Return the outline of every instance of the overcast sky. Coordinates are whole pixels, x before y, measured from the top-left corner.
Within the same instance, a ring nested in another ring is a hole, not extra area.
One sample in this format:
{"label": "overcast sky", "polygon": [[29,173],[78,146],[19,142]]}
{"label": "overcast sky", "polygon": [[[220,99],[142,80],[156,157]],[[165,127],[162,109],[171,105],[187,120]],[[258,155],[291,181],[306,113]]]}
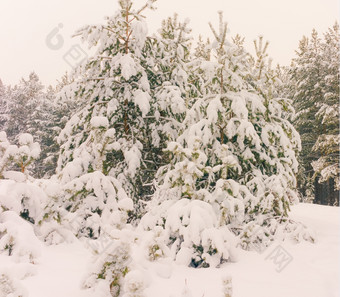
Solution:
{"label": "overcast sky", "polygon": [[[116,0],[0,0],[0,78],[6,84],[16,84],[21,77],[27,77],[30,72],[34,70],[44,84],[55,84],[56,80],[60,78],[64,72],[73,69],[62,57],[75,45],[79,44],[80,40],[71,38],[71,34],[78,28],[86,24],[101,23],[105,15],[111,15],[118,7]],[[303,35],[310,35],[312,28],[316,28],[320,33],[326,31],[339,17],[339,0],[334,0],[169,0],[159,0],[156,4],[158,10],[146,13],[150,32],[155,32],[159,27],[161,20],[177,12],[182,19],[189,18],[193,36],[200,34],[210,36],[209,21],[217,26],[218,22],[217,11],[222,10],[232,36],[238,33],[246,38],[246,47],[252,50],[252,42],[258,35],[263,35],[265,39],[270,41],[269,53],[276,63],[288,65]],[[46,42],[46,38],[54,30],[61,38],[64,43],[56,42],[56,49],[52,49]],[[135,6],[142,6],[144,0],[135,0]]]}

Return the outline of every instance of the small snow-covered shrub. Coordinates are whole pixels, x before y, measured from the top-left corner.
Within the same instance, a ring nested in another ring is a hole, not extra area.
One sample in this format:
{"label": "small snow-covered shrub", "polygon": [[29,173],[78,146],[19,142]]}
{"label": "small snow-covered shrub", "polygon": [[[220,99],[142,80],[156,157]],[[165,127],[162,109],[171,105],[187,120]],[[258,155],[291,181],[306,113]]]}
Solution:
{"label": "small snow-covered shrub", "polygon": [[15,292],[15,288],[12,281],[9,277],[9,276],[4,274],[0,274],[0,296],[3,297],[8,297],[11,293],[11,295]]}
{"label": "small snow-covered shrub", "polygon": [[0,271],[0,297],[24,297],[28,296],[28,295],[25,289],[20,285],[18,281],[14,279],[9,275]]}
{"label": "small snow-covered shrub", "polygon": [[92,238],[99,238],[102,229],[105,229],[105,225],[119,229],[123,228],[127,221],[128,217],[128,212],[133,210],[133,204],[132,199],[128,198],[119,181],[111,176],[107,176],[98,171],[85,174],[69,182],[62,186],[63,200],[63,208],[70,212],[69,218],[73,216],[70,220],[72,225],[73,230],[77,236],[84,236]]}
{"label": "small snow-covered shrub", "polygon": [[225,277],[224,277],[222,281],[223,289],[223,297],[232,297],[232,278],[229,276]]}
{"label": "small snow-covered shrub", "polygon": [[192,297],[192,293],[188,286],[187,279],[185,279],[185,284],[181,294],[181,297]]}
{"label": "small snow-covered shrub", "polygon": [[13,257],[18,261],[23,262],[34,263],[39,256],[40,255],[41,243],[34,233],[34,229],[32,225],[21,218],[15,212],[11,211],[7,211],[0,213],[0,252]]}
{"label": "small snow-covered shrub", "polygon": [[28,174],[28,169],[34,160],[36,160],[39,156],[41,151],[40,146],[37,142],[34,142],[31,134],[26,133],[19,135],[19,139],[18,144],[20,146],[12,145],[8,142],[6,133],[3,131],[0,132],[0,177],[3,177],[9,167],[18,170],[23,173]]}
{"label": "small snow-covered shrub", "polygon": [[86,237],[94,239],[98,238],[108,230],[124,228],[127,222],[128,214],[133,208],[133,203],[131,199],[127,197],[118,180],[110,176],[107,176],[97,170],[93,172],[84,174],[65,183],[61,182],[57,177],[53,179],[40,181],[40,187],[47,193],[49,198],[46,206],[39,217],[37,230],[40,238],[49,244],[57,244],[65,241],[70,242],[74,241],[76,237]]}
{"label": "small snow-covered shrub", "polygon": [[[266,222],[266,227],[262,227],[264,226],[255,222],[257,221],[252,221],[245,224],[241,231],[239,235],[239,246],[246,250],[256,250],[257,252],[261,252],[272,243],[276,230],[276,224],[272,226]],[[271,220],[275,222],[274,218]]]}
{"label": "small snow-covered shrub", "polygon": [[[171,250],[170,254],[179,263],[196,267],[203,267],[216,266],[222,262],[228,260],[231,256],[230,252],[235,246],[235,236],[222,224],[221,226],[218,214],[211,205],[206,202],[198,200],[181,199],[175,203],[167,201],[160,206],[151,211],[142,220],[140,225],[151,232],[160,233],[159,227],[164,228],[164,235],[162,237],[165,242],[166,246],[156,242],[149,247],[150,257],[156,257],[163,254],[167,249]],[[153,232],[154,226],[159,226]],[[164,213],[158,216],[157,212]],[[153,256],[152,252],[157,252]]]}
{"label": "small snow-covered shrub", "polygon": [[302,224],[286,217],[274,217],[270,218],[262,215],[258,221],[251,221],[245,224],[238,236],[239,240],[239,246],[246,250],[254,250],[261,253],[275,240],[289,240],[296,243],[303,241],[316,242],[316,237],[313,231]]}
{"label": "small snow-covered shrub", "polygon": [[29,168],[33,161],[39,157],[40,151],[40,147],[38,143],[34,142],[31,134],[26,133],[19,135],[18,142],[19,142],[19,146],[9,144],[7,137],[5,132],[0,132],[0,184],[1,188],[0,195],[0,212],[10,210],[15,212],[23,218],[34,224],[46,205],[47,201],[47,196],[44,192],[35,182],[33,178],[29,176]]}
{"label": "small snow-covered shrub", "polygon": [[79,219],[82,217],[77,217],[75,213],[71,213],[64,208],[62,204],[63,198],[65,194],[59,180],[55,176],[49,179],[36,180],[35,185],[44,193],[46,197],[45,201],[41,205],[40,211],[38,215],[35,219],[35,231],[40,240],[44,241],[47,244],[59,244],[65,242],[74,242],[76,239],[75,235],[76,231],[79,226]]}
{"label": "small snow-covered shrub", "polygon": [[128,297],[143,297],[144,282],[143,278],[139,271],[134,269],[133,260],[131,256],[131,242],[130,242],[121,238],[118,239],[113,239],[111,245],[97,258],[91,273],[86,278],[83,284],[84,289],[89,289],[94,293],[98,294],[99,291],[106,296],[110,296],[117,297],[121,296]]}
{"label": "small snow-covered shrub", "polygon": [[144,293],[145,286],[145,282],[143,276],[141,272],[137,270],[135,270],[127,273],[125,277],[124,284],[124,293],[121,297],[147,297]]}
{"label": "small snow-covered shrub", "polygon": [[20,166],[21,172],[25,172],[30,164],[39,157],[41,151],[40,146],[38,143],[33,141],[33,137],[32,135],[28,133],[24,133],[24,134],[19,135],[19,146],[18,151],[14,158],[15,162]]}
{"label": "small snow-covered shrub", "polygon": [[145,252],[145,256],[148,260],[153,261],[157,260],[157,259],[169,256],[170,252],[170,248],[166,245],[167,239],[167,235],[164,229],[160,226],[155,226],[151,231],[147,231],[143,233],[142,232],[141,241],[141,247]]}
{"label": "small snow-covered shrub", "polygon": [[0,180],[0,185],[1,189],[0,196],[0,212],[8,210],[13,211],[29,222],[33,223],[37,222],[43,210],[47,203],[48,198],[46,194],[38,185],[33,182],[28,181],[24,182],[17,182],[13,180]]}

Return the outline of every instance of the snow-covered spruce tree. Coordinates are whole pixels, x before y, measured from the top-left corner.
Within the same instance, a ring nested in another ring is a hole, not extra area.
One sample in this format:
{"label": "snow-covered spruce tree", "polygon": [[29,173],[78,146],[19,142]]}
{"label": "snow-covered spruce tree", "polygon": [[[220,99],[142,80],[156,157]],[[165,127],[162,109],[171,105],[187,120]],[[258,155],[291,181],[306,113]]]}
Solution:
{"label": "snow-covered spruce tree", "polygon": [[[315,186],[315,202],[326,204],[333,203],[328,201],[329,197],[335,196],[332,189],[337,170],[337,166],[333,166],[333,174],[329,175],[325,178],[320,175],[321,171],[329,165],[337,163],[337,157],[331,161],[327,156],[337,156],[337,143],[338,125],[336,119],[338,115],[337,105],[338,97],[338,58],[338,25],[336,24],[324,35],[324,39],[320,38],[316,30],[313,30],[310,38],[304,37],[300,42],[296,57],[291,68],[291,79],[290,83],[293,93],[294,105],[297,113],[293,122],[301,136],[302,146],[302,150],[300,155],[301,161],[301,170],[298,176],[299,182],[299,188],[303,195],[306,195],[306,191],[313,192]],[[323,139],[330,142],[327,149],[322,145]],[[315,178],[324,183],[320,185],[314,181]],[[326,192],[330,193],[324,197]],[[311,165],[315,164],[315,169]],[[321,164],[328,159],[323,165]]]}
{"label": "snow-covered spruce tree", "polygon": [[300,134],[302,147],[299,159],[301,165],[298,174],[298,186],[299,190],[303,196],[310,196],[311,191],[314,195],[313,178],[313,173],[312,162],[318,158],[318,153],[312,150],[318,136],[322,134],[322,126],[319,118],[315,117],[318,110],[318,102],[323,101],[322,87],[320,83],[324,74],[323,72],[321,52],[321,40],[314,29],[310,39],[304,36],[300,42],[298,51],[296,52],[297,56],[293,61],[291,69],[291,85],[293,86],[292,93],[293,104],[296,111],[293,121],[294,126]]}
{"label": "snow-covered spruce tree", "polygon": [[[311,176],[311,172],[306,172],[304,164],[306,162],[305,158],[307,153],[305,149],[303,144],[301,144],[301,151],[297,154],[297,158],[299,165],[298,172],[296,176],[297,182],[297,188],[300,201],[307,203],[312,203],[315,197],[314,188],[314,182]],[[288,98],[293,98],[296,93],[296,86],[294,80],[292,80],[292,70],[297,66],[293,63],[289,66],[283,66],[277,65],[275,73],[276,73],[276,77],[279,82],[275,89],[279,97]],[[298,121],[299,114],[295,112],[290,115],[290,122],[296,127],[294,123]],[[296,110],[295,106],[294,100],[293,103],[294,110]],[[304,142],[303,138],[300,142]]]}
{"label": "snow-covered spruce tree", "polygon": [[49,86],[39,102],[38,110],[34,114],[32,119],[36,124],[36,128],[34,132],[35,139],[37,139],[41,146],[42,151],[40,157],[35,164],[33,172],[35,177],[41,178],[42,177],[47,178],[55,174],[60,148],[57,139],[61,131],[65,126],[67,122],[76,111],[80,109],[87,101],[75,100],[74,96],[69,96],[69,92],[72,87],[73,82],[66,72],[55,87]]}
{"label": "snow-covered spruce tree", "polygon": [[[68,87],[66,84],[68,83],[68,76],[64,75],[61,82],[54,88],[50,85],[39,99],[37,107],[28,121],[35,124],[29,129],[30,133],[34,136],[35,140],[40,143],[42,151],[40,157],[34,164],[33,173],[36,178],[47,178],[55,174],[59,152],[59,146],[57,140],[57,138],[67,122],[70,118],[82,104],[83,102],[76,100],[72,97],[70,98],[66,95]],[[61,90],[63,86],[65,88]]]}
{"label": "snow-covered spruce tree", "polygon": [[[263,43],[263,38],[259,36],[259,39],[254,41],[256,56],[250,58],[250,74],[246,75],[247,80],[260,96],[265,108],[262,119],[257,115],[251,120],[262,141],[261,158],[256,158],[254,165],[261,169],[263,176],[264,183],[258,183],[258,178],[246,183],[251,192],[260,198],[260,204],[268,207],[256,209],[255,214],[258,218],[247,223],[241,233],[242,245],[248,248],[249,244],[254,244],[254,240],[260,246],[274,234],[289,233],[289,237],[297,241],[302,239],[314,241],[313,235],[298,223],[288,219],[289,204],[298,201],[298,197],[296,176],[298,172],[297,154],[301,149],[300,136],[290,122],[295,113],[291,99],[282,96],[289,95],[289,90],[285,84],[289,78],[288,69],[282,69],[278,66],[274,71],[271,65],[271,61],[266,52],[269,42]],[[269,200],[271,205],[269,209],[273,211],[271,216],[267,216]],[[263,220],[262,228],[253,227]],[[282,206],[283,212],[278,211],[278,205]],[[258,210],[263,214],[258,216]]]}
{"label": "snow-covered spruce tree", "polygon": [[138,10],[133,9],[131,0],[119,1],[120,9],[113,17],[107,17],[105,25],[93,26],[86,26],[76,34],[80,36],[92,46],[96,47],[96,54],[88,60],[85,66],[79,69],[79,75],[73,84],[75,87],[73,95],[76,99],[86,101],[86,105],[72,117],[60,134],[61,152],[58,164],[58,174],[64,188],[64,207],[69,211],[83,218],[83,225],[77,230],[78,234],[83,234],[92,237],[98,237],[103,224],[121,226],[126,219],[126,211],[133,211],[131,198],[139,208],[138,200],[149,194],[150,185],[145,185],[148,169],[155,164],[143,161],[153,159],[149,155],[150,151],[146,150],[150,136],[145,118],[151,109],[151,97],[149,77],[146,68],[150,69],[145,48],[147,30],[146,25],[141,14],[144,9],[151,8],[154,1],[148,1],[146,5]]}
{"label": "snow-covered spruce tree", "polygon": [[[170,155],[169,164],[160,168],[158,176],[158,189],[149,208],[149,213],[142,219],[141,226],[152,231],[155,225],[163,227],[173,257],[179,262],[198,267],[215,266],[224,261],[232,258],[232,248],[238,241],[235,235],[239,235],[245,243],[256,226],[264,226],[268,233],[275,233],[279,221],[285,221],[289,208],[289,202],[297,197],[294,191],[297,166],[295,152],[299,147],[299,138],[297,132],[284,116],[291,109],[289,100],[273,98],[265,80],[267,63],[263,69],[262,74],[257,72],[255,78],[252,67],[239,39],[233,44],[226,40],[227,26],[223,21],[221,12],[219,34],[211,26],[215,39],[210,48],[211,55],[198,55],[199,59],[191,63],[195,70],[200,94],[188,107],[179,137],[168,142],[167,150]],[[257,237],[250,240],[265,240]],[[257,236],[266,237],[264,232]],[[203,53],[209,53],[207,48]]]}
{"label": "snow-covered spruce tree", "polygon": [[58,148],[56,140],[56,136],[58,135],[57,123],[58,119],[56,117],[57,110],[61,107],[55,104],[55,92],[51,85],[40,99],[37,107],[30,120],[35,124],[30,130],[34,137],[41,145],[41,153],[39,159],[35,162],[33,170],[35,177],[40,178],[44,177],[46,178],[51,176],[55,173]]}
{"label": "snow-covered spruce tree", "polygon": [[[322,64],[324,68],[323,73],[323,80],[318,82],[322,85],[323,100],[317,103],[318,111],[316,114],[316,118],[321,122],[322,128],[322,134],[318,136],[318,138],[313,148],[314,151],[318,152],[320,156],[317,160],[312,162],[315,176],[321,176],[318,180],[320,183],[333,180],[334,184],[334,189],[339,190],[340,188],[339,146],[340,142],[339,131],[339,125],[338,121],[339,117],[339,98],[340,94],[339,89],[339,81],[340,77],[339,70],[339,61],[340,57],[339,50],[339,26],[337,23],[324,34],[324,41],[321,48]],[[339,205],[339,197],[333,201],[329,201],[329,204]]]}
{"label": "snow-covered spruce tree", "polygon": [[31,119],[33,119],[33,115],[38,107],[40,98],[43,96],[43,86],[38,77],[33,71],[29,76],[28,80],[22,79],[19,84],[15,86],[9,91],[8,97],[8,121],[6,127],[6,131],[8,138],[11,142],[15,141],[20,133],[32,133],[35,127],[35,122]]}

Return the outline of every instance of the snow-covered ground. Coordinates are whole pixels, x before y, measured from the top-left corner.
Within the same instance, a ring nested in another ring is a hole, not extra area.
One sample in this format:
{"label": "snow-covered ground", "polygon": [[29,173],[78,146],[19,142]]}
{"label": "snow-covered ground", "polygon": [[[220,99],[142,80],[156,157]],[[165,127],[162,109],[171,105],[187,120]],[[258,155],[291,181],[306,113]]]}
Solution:
{"label": "snow-covered ground", "polygon": [[[224,297],[222,289],[224,279],[232,278],[233,297],[340,297],[340,259],[339,255],[340,247],[340,208],[306,204],[300,204],[292,207],[291,218],[300,221],[315,231],[317,242],[313,244],[308,242],[303,242],[299,244],[275,242],[261,253],[239,250],[238,261],[234,263],[226,263],[220,269],[210,268],[195,269],[177,265],[168,261],[143,264],[146,272],[147,286],[145,290],[145,297]],[[25,264],[4,255],[0,255],[0,273],[6,270],[13,279],[13,285],[17,285],[30,296],[35,297],[86,297],[95,296],[89,291],[81,289],[81,284],[92,260],[91,252],[79,241],[72,243],[65,243],[58,245],[46,246],[42,244],[35,264]],[[0,292],[0,296],[8,296],[4,292]]]}

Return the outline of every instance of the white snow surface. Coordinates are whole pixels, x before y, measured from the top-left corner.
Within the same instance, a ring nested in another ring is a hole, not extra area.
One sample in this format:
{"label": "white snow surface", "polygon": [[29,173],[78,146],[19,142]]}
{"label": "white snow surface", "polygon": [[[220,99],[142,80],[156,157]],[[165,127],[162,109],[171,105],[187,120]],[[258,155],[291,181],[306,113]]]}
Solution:
{"label": "white snow surface", "polygon": [[[134,250],[138,260],[138,271],[131,274],[137,274],[138,278],[142,275],[145,283],[144,296],[149,297],[181,297],[185,296],[200,297],[223,297],[223,280],[231,278],[232,282],[232,297],[329,297],[340,297],[339,281],[340,277],[340,209],[336,207],[323,206],[308,204],[299,204],[292,207],[291,218],[300,221],[315,231],[317,239],[316,243],[303,242],[298,244],[287,242],[275,242],[261,253],[239,250],[237,262],[223,264],[221,268],[206,268],[196,269],[177,264],[167,258],[152,262],[147,261],[140,250]],[[0,273],[8,276],[20,292],[25,292],[24,296],[43,297],[47,296],[52,297],[68,296],[77,297],[87,297],[94,296],[91,291],[82,289],[82,284],[89,268],[93,263],[94,258],[88,245],[79,240],[74,242],[48,246],[32,240],[29,245],[38,245],[39,253],[33,263],[21,262],[15,257],[10,257],[5,253],[0,253]],[[276,258],[276,264],[273,256],[278,249],[285,252],[289,260],[284,268],[279,272],[283,258]],[[16,225],[20,228],[30,229],[28,221]],[[0,296],[6,296],[5,292],[0,292]],[[18,217],[14,222],[21,219]]]}
{"label": "white snow surface", "polygon": [[91,126],[95,128],[101,128],[99,127],[108,128],[109,124],[109,122],[107,118],[105,117],[96,116],[91,119]]}

